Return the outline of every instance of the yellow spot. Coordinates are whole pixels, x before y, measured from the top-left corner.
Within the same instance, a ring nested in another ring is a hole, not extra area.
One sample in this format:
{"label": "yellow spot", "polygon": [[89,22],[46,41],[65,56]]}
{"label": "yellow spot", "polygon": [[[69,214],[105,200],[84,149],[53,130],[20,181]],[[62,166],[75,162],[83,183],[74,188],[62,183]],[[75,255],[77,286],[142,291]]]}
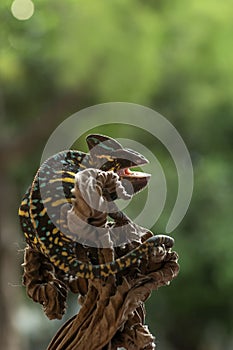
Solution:
{"label": "yellow spot", "polygon": [[89,276],[90,279],[94,279],[95,277],[93,273],[91,272]]}
{"label": "yellow spot", "polygon": [[40,244],[40,249],[43,254],[48,255],[49,255],[50,252],[45,245],[41,240],[39,240]]}
{"label": "yellow spot", "polygon": [[117,259],[116,262],[117,266],[118,265],[120,269],[121,270],[125,268],[125,264],[121,262],[121,259]]}
{"label": "yellow spot", "polygon": [[50,197],[46,198],[44,201],[43,199],[43,203],[47,203],[51,201],[52,199],[52,197]]}
{"label": "yellow spot", "polygon": [[85,274],[80,272],[78,272],[77,271],[76,276],[81,278],[85,278]]}
{"label": "yellow spot", "polygon": [[50,260],[53,264],[56,260],[57,256],[55,255],[51,257],[50,256]]}
{"label": "yellow spot", "polygon": [[21,202],[21,206],[25,205],[29,202],[27,201],[29,200],[25,199]]}
{"label": "yellow spot", "polygon": [[52,263],[56,266],[59,266],[61,262],[59,261],[61,260],[56,260]]}
{"label": "yellow spot", "polygon": [[129,257],[125,262],[125,267],[129,267],[131,265],[131,261]]}
{"label": "yellow spot", "polygon": [[108,270],[111,270],[111,265],[108,263],[106,263],[105,266]]}
{"label": "yellow spot", "polygon": [[52,230],[52,234],[57,234],[59,231],[60,230],[56,227]]}
{"label": "yellow spot", "polygon": [[62,251],[61,255],[64,256],[68,256],[68,253],[66,251]]}
{"label": "yellow spot", "polygon": [[61,198],[63,199],[60,199],[56,201],[52,202],[51,206],[54,207],[55,207],[68,202],[66,198]]}
{"label": "yellow spot", "polygon": [[33,242],[35,244],[39,243],[38,242],[38,241],[37,237],[34,237]]}
{"label": "yellow spot", "polygon": [[104,277],[108,277],[109,275],[109,271],[107,274],[105,271],[101,270],[100,273],[101,276]]}
{"label": "yellow spot", "polygon": [[60,269],[67,273],[69,271],[69,267],[65,266],[65,264],[63,263],[59,266],[59,270]]}
{"label": "yellow spot", "polygon": [[107,267],[109,271],[108,274],[111,275],[115,274],[117,271],[116,266],[114,269],[114,266],[108,263],[107,265],[106,263],[106,267]]}
{"label": "yellow spot", "polygon": [[63,236],[62,239],[63,241],[67,242],[71,242],[71,239],[68,238]]}
{"label": "yellow spot", "polygon": [[29,217],[29,215],[28,211],[25,211],[21,209],[19,209],[18,213],[20,216]]}
{"label": "yellow spot", "polygon": [[141,248],[137,251],[140,253],[147,253],[149,248],[147,244],[145,247],[139,247]]}
{"label": "yellow spot", "polygon": [[54,240],[54,244],[57,245],[58,245],[59,239],[57,236]]}
{"label": "yellow spot", "polygon": [[98,158],[101,159],[107,159],[107,161],[111,161],[109,162],[113,161],[112,157],[111,156],[103,155],[99,155]]}
{"label": "yellow spot", "polygon": [[66,182],[73,183],[76,181],[74,180],[76,179],[72,178],[64,177],[66,178],[62,178],[52,179],[48,182],[50,183],[59,182]]}
{"label": "yellow spot", "polygon": [[69,271],[69,267],[65,267],[64,270],[65,273],[68,273]]}
{"label": "yellow spot", "polygon": [[81,163],[80,162],[79,167],[82,168],[86,169],[86,166]]}
{"label": "yellow spot", "polygon": [[45,207],[39,214],[39,216],[43,216],[42,217],[46,214],[47,211]]}

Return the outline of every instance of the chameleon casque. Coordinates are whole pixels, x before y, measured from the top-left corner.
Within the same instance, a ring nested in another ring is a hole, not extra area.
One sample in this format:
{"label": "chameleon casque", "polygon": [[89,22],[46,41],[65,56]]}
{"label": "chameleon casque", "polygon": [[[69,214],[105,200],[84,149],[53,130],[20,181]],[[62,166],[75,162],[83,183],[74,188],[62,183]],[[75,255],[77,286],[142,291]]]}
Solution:
{"label": "chameleon casque", "polygon": [[[72,190],[74,186],[75,178],[75,174],[85,169],[94,168],[104,171],[112,171],[117,174],[127,193],[134,194],[140,191],[147,185],[150,175],[142,172],[135,172],[130,170],[131,167],[136,167],[148,163],[147,159],[140,154],[132,150],[123,148],[121,144],[112,138],[103,135],[93,134],[86,137],[90,154],[74,150],[68,150],[57,153],[44,162],[38,170],[30,187],[26,193],[19,208],[19,214],[21,227],[27,243],[30,247],[46,256],[53,265],[68,275],[75,277],[80,277],[92,279],[106,277],[117,273],[134,264],[152,249],[160,244],[164,244],[168,247],[173,246],[173,239],[165,235],[158,235],[151,237],[136,248],[125,255],[111,262],[104,264],[96,265],[79,261],[75,251],[76,243],[73,235],[69,235],[69,231],[60,215],[62,207],[68,204],[71,206],[72,198]],[[112,192],[111,199],[114,200],[117,198],[117,194]],[[130,182],[131,186],[127,186]]]}

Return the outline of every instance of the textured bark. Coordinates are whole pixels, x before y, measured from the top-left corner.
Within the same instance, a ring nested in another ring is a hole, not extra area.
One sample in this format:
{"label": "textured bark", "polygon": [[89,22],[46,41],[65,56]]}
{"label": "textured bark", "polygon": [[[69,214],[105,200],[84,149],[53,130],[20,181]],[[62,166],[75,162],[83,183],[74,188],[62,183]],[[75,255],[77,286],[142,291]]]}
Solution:
{"label": "textured bark", "polygon": [[27,293],[29,297],[33,299],[33,301],[38,302],[42,305],[45,313],[49,319],[61,319],[66,309],[67,288],[65,284],[54,275],[55,270],[52,264],[43,257],[41,253],[34,251],[32,248],[28,247],[25,249],[24,264],[24,270],[23,283],[27,288]]}
{"label": "textured bark", "polygon": [[124,276],[121,284],[116,286],[112,277],[105,282],[97,279],[89,283],[88,292],[83,302],[82,307],[78,315],[74,317],[65,324],[56,335],[50,344],[47,350],[62,350],[87,349],[92,350],[105,349],[116,349],[121,346],[127,349],[154,349],[154,336],[153,338],[144,322],[145,315],[143,303],[147,300],[151,293],[151,291],[168,284],[177,275],[179,268],[177,262],[177,254],[173,252],[166,252],[164,248],[160,247],[157,249],[159,256],[155,259],[152,258],[153,271],[148,268],[146,274],[137,273],[137,277],[132,277]]}

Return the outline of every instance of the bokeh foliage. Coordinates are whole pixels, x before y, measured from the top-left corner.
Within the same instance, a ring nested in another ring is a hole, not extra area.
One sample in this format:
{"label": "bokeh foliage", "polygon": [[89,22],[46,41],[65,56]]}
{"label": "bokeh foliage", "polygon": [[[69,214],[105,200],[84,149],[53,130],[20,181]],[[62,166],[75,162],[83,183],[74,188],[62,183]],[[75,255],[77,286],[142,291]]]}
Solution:
{"label": "bokeh foliage", "polygon": [[[169,1],[115,0],[76,1],[39,0],[35,2],[35,13],[28,21],[17,21],[10,12],[11,1],[2,0],[0,4],[0,96],[2,165],[6,167],[2,177],[10,187],[15,188],[16,200],[5,200],[18,234],[13,239],[21,241],[16,214],[17,206],[23,193],[39,163],[44,144],[55,127],[73,112],[97,103],[116,101],[123,101],[146,105],[158,111],[170,120],[181,134],[189,149],[194,166],[195,186],[190,208],[183,222],[175,231],[176,249],[180,255],[181,273],[169,288],[164,288],[153,295],[148,303],[148,322],[159,340],[158,349],[229,350],[233,343],[233,303],[232,299],[233,279],[233,262],[232,255],[233,237],[231,233],[233,203],[232,199],[233,91],[233,0],[218,1],[184,0]],[[169,173],[168,155],[157,142],[135,130],[130,130],[131,136],[142,142],[157,155],[171,184],[171,193],[176,193],[175,172]],[[120,137],[121,129],[116,126],[109,129],[109,135]],[[169,203],[162,221],[167,219],[170,210]],[[12,240],[8,235],[9,245]]]}

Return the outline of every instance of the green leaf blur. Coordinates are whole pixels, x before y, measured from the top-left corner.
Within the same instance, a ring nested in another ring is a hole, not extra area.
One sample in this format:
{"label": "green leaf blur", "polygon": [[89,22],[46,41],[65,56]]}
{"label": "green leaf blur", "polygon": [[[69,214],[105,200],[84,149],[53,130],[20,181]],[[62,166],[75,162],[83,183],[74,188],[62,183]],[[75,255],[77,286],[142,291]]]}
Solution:
{"label": "green leaf blur", "polygon": [[[34,305],[25,297],[25,290],[21,286],[21,274],[22,252],[16,252],[24,247],[24,241],[18,224],[17,207],[39,164],[44,145],[55,128],[70,115],[85,107],[104,102],[121,101],[141,104],[156,110],[167,118],[176,128],[184,139],[193,160],[195,181],[192,202],[184,220],[173,233],[176,241],[175,250],[179,253],[181,269],[179,275],[170,286],[153,293],[147,304],[147,321],[152,332],[156,337],[158,350],[231,350],[233,342],[233,261],[232,257],[233,237],[231,230],[233,201],[232,194],[233,164],[232,154],[233,138],[233,0],[218,1],[184,0],[169,1],[115,0],[67,0],[38,0],[34,2],[35,12],[29,20],[19,21],[11,13],[11,0],[2,0],[0,4],[0,70],[1,166],[1,214],[2,218],[0,247],[1,251],[0,264],[0,306],[4,305],[0,320],[5,335],[1,341],[5,350],[44,350],[55,330],[61,323],[47,322],[39,305]],[[129,137],[140,141],[159,157],[168,181],[168,198],[164,211],[153,232],[161,231],[169,216],[176,197],[177,185],[176,172],[169,155],[161,145],[136,128],[123,129],[118,124],[100,129],[113,137]],[[138,203],[146,200],[146,191],[128,211],[132,219],[139,209]],[[75,144],[86,151],[84,138]],[[74,314],[76,306],[69,309],[69,315]]]}

